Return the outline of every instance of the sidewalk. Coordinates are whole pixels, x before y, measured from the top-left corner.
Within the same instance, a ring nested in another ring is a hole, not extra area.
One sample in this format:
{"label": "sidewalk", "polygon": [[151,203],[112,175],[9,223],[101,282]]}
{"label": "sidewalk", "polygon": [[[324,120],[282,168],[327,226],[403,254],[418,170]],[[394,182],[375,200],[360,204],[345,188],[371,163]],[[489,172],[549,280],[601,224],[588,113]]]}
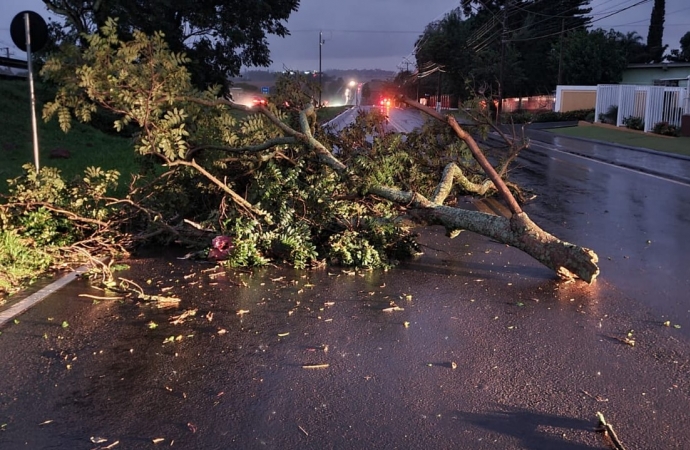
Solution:
{"label": "sidewalk", "polygon": [[563,125],[559,124],[538,124],[539,126],[532,125],[526,128],[526,135],[531,141],[531,149],[540,148],[565,152],[611,164],[640,171],[668,179],[690,184],[690,158],[686,156],[661,152],[639,147],[629,147],[613,143],[559,135],[543,130]]}

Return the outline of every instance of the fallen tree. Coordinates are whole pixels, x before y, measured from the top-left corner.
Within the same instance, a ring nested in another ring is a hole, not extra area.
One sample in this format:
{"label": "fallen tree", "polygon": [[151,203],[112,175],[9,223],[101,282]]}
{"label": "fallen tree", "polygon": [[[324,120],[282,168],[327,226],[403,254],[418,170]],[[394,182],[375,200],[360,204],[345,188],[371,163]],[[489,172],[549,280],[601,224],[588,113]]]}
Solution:
{"label": "fallen tree", "polygon": [[[147,189],[137,185],[123,206],[136,208],[139,223],[128,225],[130,241],[174,233],[177,240],[190,223],[195,233],[201,230],[233,236],[235,246],[229,258],[233,265],[262,264],[271,256],[303,268],[324,259],[341,264],[376,267],[413,253],[416,247],[408,221],[397,220],[402,214],[419,224],[441,224],[453,235],[459,230],[470,230],[524,251],[563,277],[593,281],[599,272],[594,251],[564,242],[541,229],[526,216],[504,179],[508,165],[517,154],[514,146],[496,171],[488,161],[475,141],[451,116],[444,117],[410,100],[405,101],[444,124],[440,127],[431,124],[402,138],[399,134],[386,132],[381,125],[385,118],[380,113],[360,114],[354,124],[335,134],[317,127],[312,91],[297,78],[289,79],[268,106],[246,107],[220,95],[218,91],[196,92],[190,85],[185,56],[169,52],[161,34],[150,37],[135,32],[132,41],[119,40],[115,21],[109,21],[99,34],[88,36],[89,47],[81,53],[68,52],[47,62],[42,74],[60,86],[56,98],[43,109],[46,121],[56,115],[63,129],[68,131],[72,116],[87,121],[101,109],[120,115],[114,126],[120,130],[133,123],[140,130],[134,138],[137,153],[158,159],[168,171],[147,180]],[[510,219],[453,207],[456,192],[484,195],[498,192],[512,213]]]}

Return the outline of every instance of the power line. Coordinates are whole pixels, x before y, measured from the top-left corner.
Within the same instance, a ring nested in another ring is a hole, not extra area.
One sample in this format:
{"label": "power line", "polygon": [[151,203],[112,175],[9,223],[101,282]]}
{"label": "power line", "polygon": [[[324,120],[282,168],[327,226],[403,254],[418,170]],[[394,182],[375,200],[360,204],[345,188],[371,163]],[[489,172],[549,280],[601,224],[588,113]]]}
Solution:
{"label": "power line", "polygon": [[[546,38],[558,35],[564,32],[571,31],[584,27],[580,25],[561,31],[554,33],[538,36],[526,38],[518,39],[511,39],[507,42],[523,42]],[[627,7],[623,8],[604,16],[597,19],[591,21],[590,24],[597,22],[620,13],[627,10],[645,3],[647,3],[652,0],[641,0]]]}
{"label": "power line", "polygon": [[303,29],[301,30],[290,30],[290,33],[312,33],[316,32],[347,33],[365,33],[388,34],[422,34],[424,31],[402,30],[392,30],[372,29],[368,30],[364,29],[328,29],[316,30]]}

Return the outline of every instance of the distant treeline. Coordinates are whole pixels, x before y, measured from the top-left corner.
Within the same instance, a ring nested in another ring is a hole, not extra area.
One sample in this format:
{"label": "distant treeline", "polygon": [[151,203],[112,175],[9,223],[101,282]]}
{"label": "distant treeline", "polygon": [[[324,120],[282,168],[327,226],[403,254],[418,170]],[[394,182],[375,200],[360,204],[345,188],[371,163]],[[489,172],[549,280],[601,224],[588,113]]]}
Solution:
{"label": "distant treeline", "polygon": [[[351,79],[360,82],[365,82],[373,80],[383,80],[392,79],[396,76],[396,72],[377,69],[349,69],[345,70],[335,69],[324,70],[324,75],[331,79],[336,79],[341,78],[347,80]],[[238,83],[256,81],[273,81],[277,75],[281,74],[283,71],[252,70],[242,71],[242,76],[234,79],[233,82]]]}

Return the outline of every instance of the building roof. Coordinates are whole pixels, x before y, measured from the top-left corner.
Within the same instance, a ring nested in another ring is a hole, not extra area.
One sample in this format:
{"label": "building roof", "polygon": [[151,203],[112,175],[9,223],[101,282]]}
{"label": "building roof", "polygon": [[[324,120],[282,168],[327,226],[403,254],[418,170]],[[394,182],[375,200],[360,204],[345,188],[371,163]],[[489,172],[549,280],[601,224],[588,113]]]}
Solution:
{"label": "building roof", "polygon": [[643,64],[641,63],[629,64],[626,69],[660,69],[683,68],[690,68],[690,62],[664,62],[662,63],[657,63]]}

